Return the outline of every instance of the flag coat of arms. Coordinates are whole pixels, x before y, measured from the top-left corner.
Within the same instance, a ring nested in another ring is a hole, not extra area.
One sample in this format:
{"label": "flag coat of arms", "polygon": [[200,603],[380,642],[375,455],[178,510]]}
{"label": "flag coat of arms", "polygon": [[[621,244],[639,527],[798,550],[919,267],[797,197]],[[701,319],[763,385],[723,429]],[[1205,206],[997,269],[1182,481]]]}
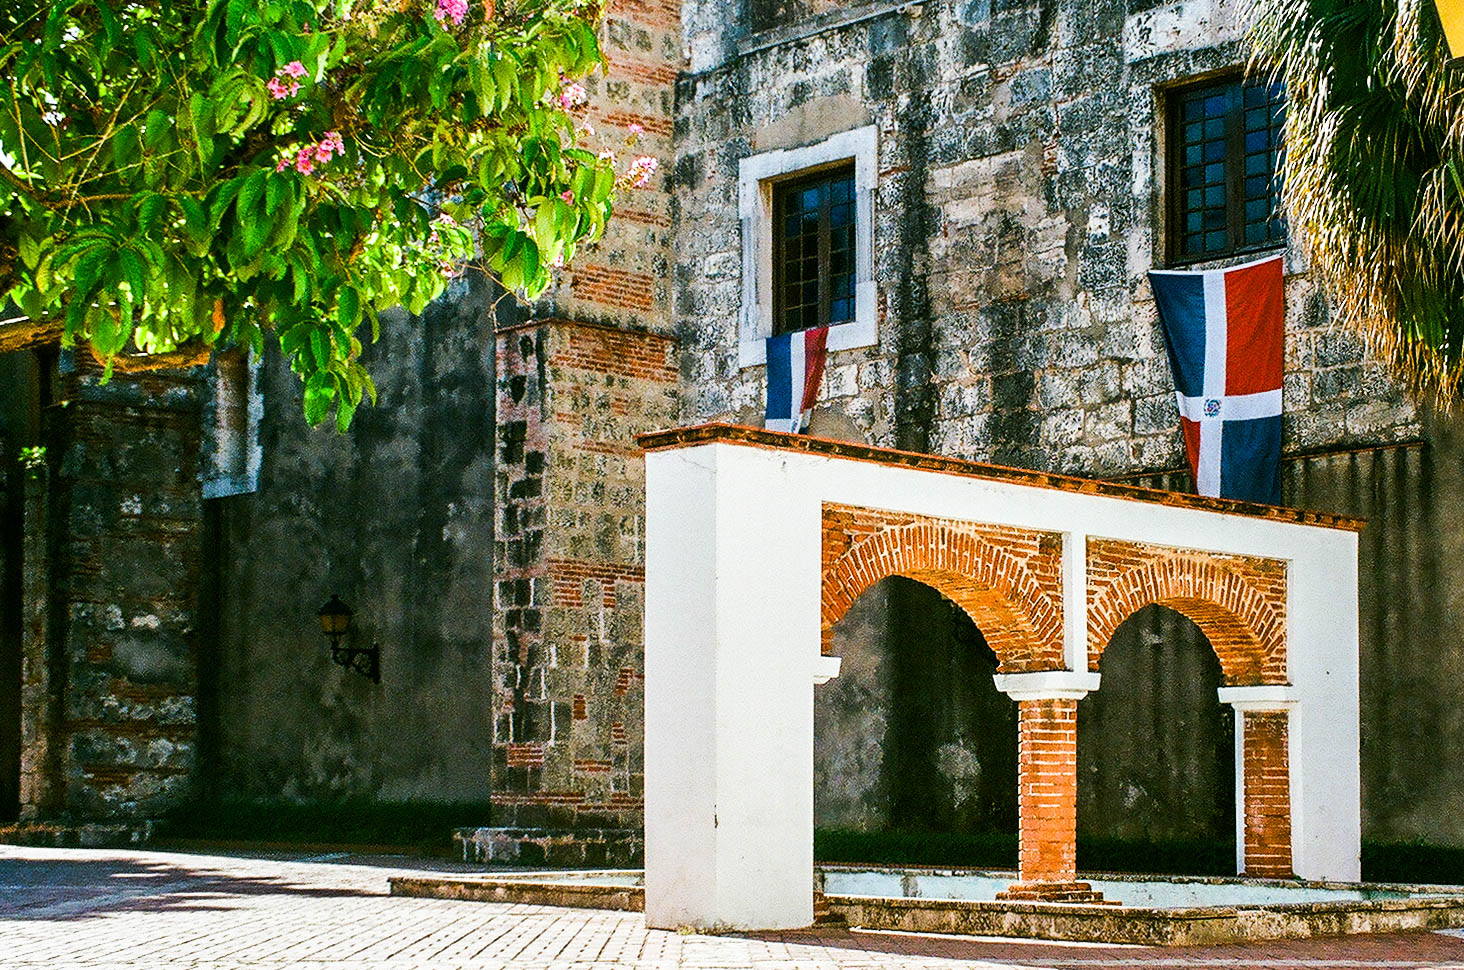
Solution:
{"label": "flag coat of arms", "polygon": [[1150,271],[1149,276],[1175,382],[1177,401],[1190,465],[1198,494],[1273,504],[1280,503],[1280,460],[1284,326],[1283,273],[1282,258],[1278,256],[1243,265],[1208,271]]}
{"label": "flag coat of arms", "polygon": [[828,327],[823,327],[783,334],[766,338],[767,378],[767,400],[765,412],[765,429],[770,430],[798,433],[807,428],[818,392],[825,364]]}

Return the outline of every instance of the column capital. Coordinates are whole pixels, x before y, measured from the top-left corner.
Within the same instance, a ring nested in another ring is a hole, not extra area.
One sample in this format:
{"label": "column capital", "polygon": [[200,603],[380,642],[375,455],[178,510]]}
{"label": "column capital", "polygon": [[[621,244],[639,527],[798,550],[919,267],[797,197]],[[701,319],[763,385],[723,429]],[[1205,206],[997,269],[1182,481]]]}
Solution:
{"label": "column capital", "polygon": [[1295,688],[1289,685],[1258,685],[1254,686],[1223,687],[1217,690],[1219,703],[1231,705],[1238,712],[1281,712],[1288,711],[1296,705],[1297,699]]}
{"label": "column capital", "polygon": [[1065,670],[994,674],[995,687],[1015,701],[1054,699],[1066,699],[1079,700],[1099,687],[1100,676],[1097,672]]}
{"label": "column capital", "polygon": [[841,668],[841,657],[834,655],[819,655],[816,659],[813,667],[812,678],[815,686],[822,685],[839,676]]}

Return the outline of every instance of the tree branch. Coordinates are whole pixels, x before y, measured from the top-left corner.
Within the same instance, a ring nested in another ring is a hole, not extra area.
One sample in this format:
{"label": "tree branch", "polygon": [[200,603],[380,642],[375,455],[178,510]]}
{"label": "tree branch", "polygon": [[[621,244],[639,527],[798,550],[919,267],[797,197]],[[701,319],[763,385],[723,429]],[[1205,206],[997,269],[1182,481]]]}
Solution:
{"label": "tree branch", "polygon": [[47,318],[37,321],[24,317],[0,320],[0,353],[29,349],[58,343],[64,330],[64,322],[56,318]]}

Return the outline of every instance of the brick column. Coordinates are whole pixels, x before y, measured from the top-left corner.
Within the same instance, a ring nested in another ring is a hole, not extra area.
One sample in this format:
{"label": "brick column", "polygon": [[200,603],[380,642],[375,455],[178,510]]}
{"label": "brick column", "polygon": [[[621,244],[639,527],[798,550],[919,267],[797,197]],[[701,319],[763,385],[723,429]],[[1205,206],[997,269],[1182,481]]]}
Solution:
{"label": "brick column", "polygon": [[1076,876],[1075,834],[1076,830],[1076,699],[1046,698],[1019,702],[1019,877],[1023,883],[1072,883]]}
{"label": "brick column", "polygon": [[1288,741],[1289,714],[1284,711],[1250,711],[1244,713],[1243,742],[1244,826],[1244,874],[1254,876],[1288,877],[1292,875]]}
{"label": "brick column", "polygon": [[1251,687],[1223,688],[1219,691],[1221,701],[1235,707],[1236,724],[1238,800],[1238,836],[1237,871],[1248,876],[1288,878],[1293,875],[1289,756],[1289,712],[1295,701],[1290,687],[1280,686]]}
{"label": "brick column", "polygon": [[1077,701],[1097,685],[1098,675],[1065,671],[998,675],[997,686],[1019,703],[1019,881],[997,895],[997,899],[1089,903],[1103,902],[1102,894],[1092,890],[1089,884],[1076,881],[1076,807]]}

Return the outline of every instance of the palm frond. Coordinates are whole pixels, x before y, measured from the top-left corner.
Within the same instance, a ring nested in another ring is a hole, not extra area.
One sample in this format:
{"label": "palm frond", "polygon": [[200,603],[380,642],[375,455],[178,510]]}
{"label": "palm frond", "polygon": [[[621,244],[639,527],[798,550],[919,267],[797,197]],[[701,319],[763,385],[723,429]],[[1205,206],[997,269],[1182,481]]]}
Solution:
{"label": "palm frond", "polygon": [[1288,97],[1281,176],[1288,222],[1302,242],[1341,319],[1360,331],[1373,350],[1413,391],[1447,409],[1464,390],[1464,75],[1447,70],[1448,54],[1432,0],[1251,0],[1244,14],[1251,26],[1253,65],[1285,83]]}

